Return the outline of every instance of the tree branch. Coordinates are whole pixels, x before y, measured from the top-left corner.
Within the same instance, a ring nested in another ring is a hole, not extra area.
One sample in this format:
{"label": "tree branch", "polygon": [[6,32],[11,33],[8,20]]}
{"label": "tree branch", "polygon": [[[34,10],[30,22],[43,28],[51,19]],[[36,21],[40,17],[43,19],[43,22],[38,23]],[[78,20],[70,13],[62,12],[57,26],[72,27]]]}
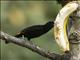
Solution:
{"label": "tree branch", "polygon": [[9,35],[5,33],[0,31],[0,40],[3,39],[1,40],[9,41],[10,42],[18,45],[29,49],[33,51],[34,52],[35,52],[44,57],[48,58],[52,60],[60,60],[60,55],[54,53],[50,53],[50,52],[43,49],[29,41],[27,39],[26,43],[25,40],[14,37]]}
{"label": "tree branch", "polygon": [[[70,59],[74,60],[72,59],[76,60],[74,58],[75,54],[77,55],[75,56],[78,57],[80,56],[77,56],[78,55],[80,54],[77,54],[74,52],[80,53],[80,46],[79,48],[80,44],[80,30],[79,32],[75,32],[71,34],[69,39],[70,41],[70,45],[71,49],[70,47],[71,51],[67,53],[65,53],[62,55],[57,54],[53,53],[50,52],[43,49],[38,46],[27,40],[26,39],[26,43],[25,40],[14,37],[5,33],[0,31],[0,39],[11,42],[12,43],[16,44],[23,47],[27,48],[33,51],[34,52],[35,52],[42,56],[52,60],[72,60]],[[75,41],[77,42],[75,46],[74,40]],[[80,58],[78,58],[78,60],[80,59]],[[74,49],[74,47],[75,47],[75,48]],[[76,59],[77,59],[77,58],[76,58]]]}

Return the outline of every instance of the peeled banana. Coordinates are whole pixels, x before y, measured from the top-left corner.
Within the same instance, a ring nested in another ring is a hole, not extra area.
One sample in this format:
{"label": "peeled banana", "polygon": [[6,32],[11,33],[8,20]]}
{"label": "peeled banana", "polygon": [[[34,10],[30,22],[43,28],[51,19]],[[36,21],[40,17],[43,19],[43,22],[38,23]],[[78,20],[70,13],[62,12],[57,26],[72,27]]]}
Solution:
{"label": "peeled banana", "polygon": [[66,28],[68,21],[68,19],[71,13],[73,13],[76,9],[77,11],[78,5],[74,0],[73,2],[71,2],[67,4],[61,9],[56,18],[54,22],[54,33],[55,39],[58,44],[64,52],[67,51],[69,51],[70,50],[69,45],[68,36],[67,35]]}

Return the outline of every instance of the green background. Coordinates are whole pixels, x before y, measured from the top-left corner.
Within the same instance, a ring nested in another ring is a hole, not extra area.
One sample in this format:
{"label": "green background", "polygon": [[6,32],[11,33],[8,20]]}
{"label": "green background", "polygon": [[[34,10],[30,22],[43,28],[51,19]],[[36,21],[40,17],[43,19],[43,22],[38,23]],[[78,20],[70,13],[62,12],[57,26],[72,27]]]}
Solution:
{"label": "green background", "polygon": [[[28,27],[33,25],[44,24],[48,22],[49,21],[54,21],[58,13],[61,8],[61,4],[60,6],[56,1],[1,1],[1,29],[2,31],[7,33],[13,36],[19,31],[25,27]],[[6,45],[4,41],[1,41],[1,60],[47,60],[47,58],[45,58],[26,48],[16,45],[12,43],[7,44]],[[49,32],[37,38],[32,39],[32,41],[35,45],[36,44],[42,48],[46,50],[48,50],[53,53],[60,53],[62,52],[59,48],[55,41],[53,33],[53,29],[52,28]]]}

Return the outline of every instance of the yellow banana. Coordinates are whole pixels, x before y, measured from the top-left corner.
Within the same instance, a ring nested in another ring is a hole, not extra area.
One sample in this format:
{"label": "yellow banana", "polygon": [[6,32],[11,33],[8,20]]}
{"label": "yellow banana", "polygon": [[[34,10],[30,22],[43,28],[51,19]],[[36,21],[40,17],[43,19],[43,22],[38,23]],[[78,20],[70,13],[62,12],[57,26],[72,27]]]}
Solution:
{"label": "yellow banana", "polygon": [[54,23],[54,33],[55,39],[59,46],[61,47],[64,52],[67,51],[71,50],[69,48],[69,43],[66,31],[66,26],[68,22],[68,19],[71,13],[73,13],[76,9],[77,11],[78,5],[74,0],[73,2],[71,2],[66,5],[62,8],[58,14]]}

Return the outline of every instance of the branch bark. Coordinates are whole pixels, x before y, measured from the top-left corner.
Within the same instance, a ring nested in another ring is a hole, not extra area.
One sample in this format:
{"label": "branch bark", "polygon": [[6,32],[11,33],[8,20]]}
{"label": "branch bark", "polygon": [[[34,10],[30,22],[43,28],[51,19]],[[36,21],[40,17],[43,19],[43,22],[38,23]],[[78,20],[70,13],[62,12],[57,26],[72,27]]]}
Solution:
{"label": "branch bark", "polygon": [[9,35],[5,33],[0,31],[0,40],[3,39],[1,40],[9,41],[10,42],[18,45],[29,49],[33,51],[34,52],[38,53],[38,54],[43,56],[44,57],[48,58],[52,60],[60,60],[59,56],[60,58],[60,55],[53,53],[50,52],[43,49],[29,41],[27,39],[26,43],[25,40],[14,37]]}
{"label": "branch bark", "polygon": [[[17,38],[7,34],[8,33],[5,33],[1,31],[0,32],[0,40],[9,41],[10,42],[18,45],[29,49],[32,51],[37,53],[38,54],[51,60],[74,60],[75,54],[76,54],[76,57],[78,60],[80,60],[80,56],[79,58],[80,55],[80,34],[75,32],[72,34],[71,33],[69,40],[70,38],[71,50],[71,51],[67,53],[65,53],[62,55],[57,54],[53,53],[50,52],[43,49],[29,41],[24,42],[26,41],[25,40]],[[73,42],[72,44],[73,40],[79,41],[78,45],[76,42],[77,45],[76,46]],[[73,37],[78,37],[76,38]],[[79,53],[77,54],[75,53]],[[77,57],[78,57],[78,58],[77,58]]]}
{"label": "branch bark", "polygon": [[71,49],[70,53],[71,55],[70,60],[80,60],[80,30],[79,32],[77,31],[76,30],[74,34],[71,34],[69,41],[70,39],[70,49]]}

